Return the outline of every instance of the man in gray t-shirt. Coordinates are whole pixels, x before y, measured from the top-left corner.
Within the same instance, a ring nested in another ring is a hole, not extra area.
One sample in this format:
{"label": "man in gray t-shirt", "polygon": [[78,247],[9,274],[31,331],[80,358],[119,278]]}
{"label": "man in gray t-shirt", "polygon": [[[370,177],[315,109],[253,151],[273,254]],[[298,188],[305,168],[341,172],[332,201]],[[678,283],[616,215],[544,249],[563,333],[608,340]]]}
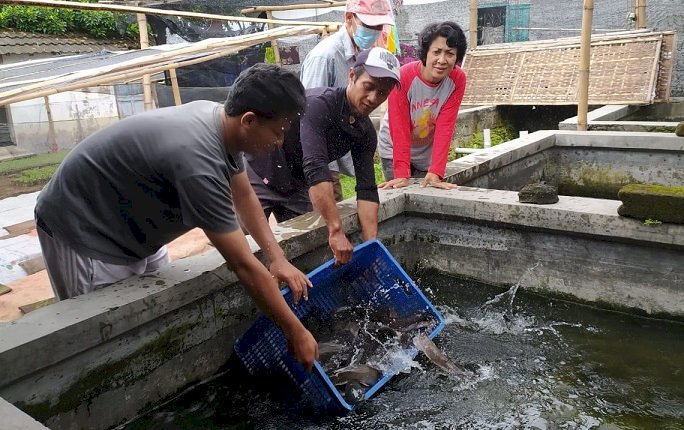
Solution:
{"label": "man in gray t-shirt", "polygon": [[[288,306],[279,291],[278,282],[286,282],[293,291],[295,300],[308,297],[309,279],[289,263],[272,233],[244,169],[243,153],[264,154],[280,146],[294,118],[303,113],[305,102],[304,88],[296,76],[276,66],[259,64],[243,72],[235,82],[224,106],[209,101],[199,101],[180,106],[155,110],[124,119],[91,135],[74,148],[39,196],[35,210],[37,229],[48,273],[56,296],[62,299],[89,292],[134,275],[149,272],[168,260],[165,244],[194,228],[201,228],[261,308],[273,319],[293,346],[295,357],[310,369],[317,354],[317,342]],[[238,220],[238,216],[270,261],[268,270],[252,253]]]}

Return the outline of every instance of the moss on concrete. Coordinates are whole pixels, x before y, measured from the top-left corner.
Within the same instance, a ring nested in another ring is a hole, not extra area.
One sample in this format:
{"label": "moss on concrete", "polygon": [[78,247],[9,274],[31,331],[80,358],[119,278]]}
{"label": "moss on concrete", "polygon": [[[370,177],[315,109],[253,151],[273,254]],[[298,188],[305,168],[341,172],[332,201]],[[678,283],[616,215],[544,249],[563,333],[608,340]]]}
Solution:
{"label": "moss on concrete", "polygon": [[162,364],[185,350],[184,339],[197,325],[197,323],[190,323],[176,327],[171,327],[154,340],[148,343],[132,355],[119,360],[107,363],[91,370],[69,386],[69,387],[55,402],[47,401],[36,403],[17,402],[16,406],[37,420],[43,422],[54,416],[75,410],[82,404],[87,404],[104,393],[125,386],[134,384],[145,375],[151,372]]}
{"label": "moss on concrete", "polygon": [[617,200],[618,192],[624,185],[637,182],[635,178],[628,174],[623,172],[614,170],[608,167],[583,165],[580,170],[579,179],[576,180],[568,176],[564,177],[558,186],[558,191],[560,195],[608,199]]}
{"label": "moss on concrete", "polygon": [[680,137],[684,137],[684,121],[678,123],[675,129],[675,132],[676,136]]}
{"label": "moss on concrete", "polygon": [[645,220],[651,220],[650,225],[655,220],[663,222],[678,223],[684,223],[684,187],[666,186],[654,184],[629,184],[620,189],[618,197],[623,203],[618,210],[618,215]]}

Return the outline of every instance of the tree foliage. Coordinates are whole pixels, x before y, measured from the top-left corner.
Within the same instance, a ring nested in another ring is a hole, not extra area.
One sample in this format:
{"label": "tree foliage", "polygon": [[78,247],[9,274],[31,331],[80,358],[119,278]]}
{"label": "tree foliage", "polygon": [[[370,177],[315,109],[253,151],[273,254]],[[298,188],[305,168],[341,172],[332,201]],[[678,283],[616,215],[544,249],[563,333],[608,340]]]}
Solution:
{"label": "tree foliage", "polygon": [[[92,37],[101,39],[110,38],[127,38],[133,40],[138,40],[138,26],[134,16],[127,14],[121,14],[108,11],[96,11],[60,8],[31,6],[8,5],[0,7],[0,27],[14,29],[27,32],[61,35],[72,32],[86,34]],[[76,0],[82,3],[90,3],[94,0]]]}

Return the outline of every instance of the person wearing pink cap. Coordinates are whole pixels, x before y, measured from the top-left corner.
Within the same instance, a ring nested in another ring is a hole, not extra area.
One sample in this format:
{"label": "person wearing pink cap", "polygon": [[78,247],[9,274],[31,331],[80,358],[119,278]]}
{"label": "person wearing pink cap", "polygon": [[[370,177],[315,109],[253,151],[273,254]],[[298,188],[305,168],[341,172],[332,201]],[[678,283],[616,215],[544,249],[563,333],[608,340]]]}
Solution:
{"label": "person wearing pink cap", "polygon": [[[374,45],[381,34],[383,25],[394,25],[393,15],[387,0],[348,0],[346,5],[345,24],[339,31],[319,42],[307,55],[302,65],[300,76],[302,83],[306,89],[324,87],[347,87],[349,71],[354,64],[356,55],[362,50],[370,48]],[[337,161],[331,162],[330,167],[333,177],[333,187],[335,191],[337,201],[341,201],[342,195],[339,179],[340,171],[348,176],[356,176],[350,154],[346,154]]]}

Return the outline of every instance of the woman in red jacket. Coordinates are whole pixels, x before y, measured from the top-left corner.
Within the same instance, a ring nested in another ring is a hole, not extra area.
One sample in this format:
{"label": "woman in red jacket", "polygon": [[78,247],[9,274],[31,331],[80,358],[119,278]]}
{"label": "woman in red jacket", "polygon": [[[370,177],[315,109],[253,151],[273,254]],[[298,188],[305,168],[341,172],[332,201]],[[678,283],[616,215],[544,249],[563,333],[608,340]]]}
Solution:
{"label": "woman in red jacket", "polygon": [[466,75],[460,67],[467,48],[464,31],[454,22],[446,21],[427,25],[419,35],[420,60],[406,64],[400,68],[401,87],[393,90],[388,99],[388,109],[380,129],[378,149],[386,182],[379,185],[382,189],[406,187],[410,177],[424,177],[421,186],[432,186],[445,189],[456,188],[455,184],[443,182],[451,141],[466,83]]}

